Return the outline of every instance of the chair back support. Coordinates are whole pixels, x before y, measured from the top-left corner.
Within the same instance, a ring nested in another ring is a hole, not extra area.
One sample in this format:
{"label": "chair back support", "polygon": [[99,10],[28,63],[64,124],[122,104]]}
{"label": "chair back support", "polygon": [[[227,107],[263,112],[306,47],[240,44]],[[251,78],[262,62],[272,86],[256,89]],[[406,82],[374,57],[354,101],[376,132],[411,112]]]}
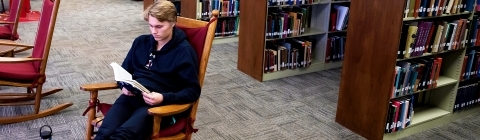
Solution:
{"label": "chair back support", "polygon": [[[214,37],[214,35],[217,23],[218,11],[214,11],[212,15],[213,15],[212,19],[208,22],[193,19],[182,17],[178,17],[176,25],[186,33],[189,43],[193,46],[197,54],[199,63],[199,71],[198,75],[200,87],[202,88],[205,75],[209,57]],[[196,111],[198,107],[199,101],[198,99],[193,105],[190,111],[190,119],[192,119],[191,124],[188,124],[193,126],[194,121],[196,117]],[[191,134],[187,133],[187,139],[191,139]]]}
{"label": "chair back support", "polygon": [[207,39],[207,36],[212,36],[210,35],[215,33],[214,32],[215,28],[210,28],[211,26],[216,27],[217,19],[218,18],[212,18],[210,22],[201,21],[183,17],[179,17],[178,16],[176,25],[186,33],[188,41],[194,48],[197,54],[198,59],[199,63],[199,74],[198,72],[200,86],[203,86],[203,82],[210,53],[211,48],[213,41],[213,37]]}
{"label": "chair back support", "polygon": [[60,3],[60,0],[42,0],[44,1],[40,18],[37,30],[37,33],[32,54],[32,58],[41,58],[44,60],[40,62],[34,62],[35,69],[39,69],[42,74],[45,72],[45,69],[48,58],[50,47],[56,21],[56,18],[58,11]]}
{"label": "chair back support", "polygon": [[12,36],[12,40],[14,40],[18,39],[17,29],[18,27],[18,23],[22,6],[23,6],[24,0],[12,0],[12,6],[10,6],[11,8],[9,11],[9,15],[7,21],[12,23],[7,24],[6,27],[7,27],[12,31],[11,36]]}

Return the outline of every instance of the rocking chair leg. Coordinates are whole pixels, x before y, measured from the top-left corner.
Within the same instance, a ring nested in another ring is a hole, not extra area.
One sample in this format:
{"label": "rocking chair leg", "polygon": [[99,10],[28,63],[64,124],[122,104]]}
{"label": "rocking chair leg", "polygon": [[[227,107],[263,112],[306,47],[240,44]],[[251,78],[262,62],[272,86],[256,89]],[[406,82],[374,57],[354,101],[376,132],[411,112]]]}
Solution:
{"label": "rocking chair leg", "polygon": [[34,111],[36,111],[33,113],[38,114],[40,109],[41,97],[42,85],[38,85],[36,89],[35,100],[34,110],[35,109]]}
{"label": "rocking chair leg", "polygon": [[[94,126],[91,123],[91,121],[95,119],[96,115],[96,108],[94,107],[92,108],[90,108],[88,112],[88,118],[86,130],[86,135],[85,139],[89,140],[89,138],[92,139],[94,130]],[[91,91],[90,96],[90,102],[95,103],[97,100],[98,95],[98,91]]]}

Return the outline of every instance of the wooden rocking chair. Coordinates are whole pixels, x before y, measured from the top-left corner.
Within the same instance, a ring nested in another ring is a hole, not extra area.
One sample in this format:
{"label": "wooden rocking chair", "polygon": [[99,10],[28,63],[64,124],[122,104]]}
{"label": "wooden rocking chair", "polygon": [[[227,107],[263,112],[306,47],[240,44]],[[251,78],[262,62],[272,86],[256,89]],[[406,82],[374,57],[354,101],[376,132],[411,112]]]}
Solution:
{"label": "wooden rocking chair", "polygon": [[[191,139],[191,134],[197,131],[193,127],[199,100],[191,104],[187,104],[169,105],[152,108],[147,111],[154,116],[154,122],[152,139],[175,140]],[[185,32],[190,43],[195,49],[199,58],[199,82],[201,87],[203,84],[204,78],[208,61],[216,27],[219,11],[215,10],[212,15],[213,15],[209,22],[186,18],[178,16],[176,26]],[[86,135],[85,139],[92,139],[94,127],[98,127],[102,124],[96,120],[104,117],[100,116],[97,119],[96,113],[99,109],[104,115],[108,111],[110,104],[100,103],[98,99],[98,90],[118,89],[116,81],[110,83],[104,83],[81,85],[81,90],[90,92],[90,99],[88,108],[83,115],[88,112],[88,118],[87,122]],[[167,132],[163,131],[160,127],[161,117],[177,114],[188,110],[190,108],[190,117],[184,121],[177,121],[177,123],[173,125],[177,132],[175,130]]]}
{"label": "wooden rocking chair", "polygon": [[[0,85],[19,87],[27,87],[27,93],[0,93],[0,106],[34,105],[34,114],[5,117],[0,118],[0,124],[15,123],[44,117],[56,113],[74,104],[70,103],[65,103],[43,111],[40,111],[41,98],[44,96],[50,95],[63,89],[55,89],[42,93],[42,87],[46,80],[45,72],[52,38],[54,31],[58,9],[60,4],[60,0],[44,0],[42,11],[36,38],[31,58],[18,58],[0,57]],[[14,42],[0,41],[0,45],[7,45],[18,46],[22,45]],[[34,99],[36,100],[32,103],[19,101],[26,101]]]}
{"label": "wooden rocking chair", "polygon": [[21,9],[23,5],[24,0],[12,0],[12,9],[9,10],[10,15],[6,16],[0,15],[1,18],[5,18],[8,20],[4,21],[0,21],[0,24],[4,24],[4,26],[0,26],[0,39],[5,39],[15,41],[19,39],[19,36],[17,31],[20,15]]}

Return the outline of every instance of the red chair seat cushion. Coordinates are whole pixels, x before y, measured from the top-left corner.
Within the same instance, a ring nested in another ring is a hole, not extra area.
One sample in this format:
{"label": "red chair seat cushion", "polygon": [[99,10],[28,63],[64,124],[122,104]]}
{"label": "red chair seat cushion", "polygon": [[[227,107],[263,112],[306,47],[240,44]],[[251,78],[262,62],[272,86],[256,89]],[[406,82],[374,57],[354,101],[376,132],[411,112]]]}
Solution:
{"label": "red chair seat cushion", "polygon": [[16,40],[20,37],[19,36],[17,32],[15,35],[12,35],[12,30],[9,25],[3,25],[5,26],[0,26],[0,39]]}
{"label": "red chair seat cushion", "polygon": [[186,128],[187,124],[187,118],[179,118],[176,123],[172,125],[165,128],[160,128],[160,131],[157,136],[160,137],[166,137],[175,135],[182,132]]}
{"label": "red chair seat cushion", "polygon": [[33,82],[39,75],[39,74],[38,70],[36,70],[32,62],[28,62],[24,63],[0,63],[0,79],[4,80],[8,80],[20,82]]}
{"label": "red chair seat cushion", "polygon": [[[157,138],[162,137],[166,137],[175,135],[182,132],[186,128],[187,124],[188,123],[187,118],[177,118],[177,119],[176,123],[165,128],[159,128],[161,129],[159,133],[155,136],[153,136]],[[112,104],[104,103],[100,103],[98,100],[98,107],[97,109],[104,115],[106,115],[109,109],[111,108]],[[98,122],[94,122],[91,124],[97,126],[95,127],[100,127],[101,123],[99,125]],[[94,121],[96,121],[95,119]],[[88,108],[87,109],[88,111]]]}
{"label": "red chair seat cushion", "polygon": [[[179,118],[176,123],[165,128],[159,128],[161,129],[159,133],[156,135],[151,138],[157,138],[164,137],[173,136],[182,132],[184,132],[185,129],[188,124],[187,118]],[[104,117],[99,117],[93,120],[92,120],[91,124],[98,128],[101,126],[103,121]]]}

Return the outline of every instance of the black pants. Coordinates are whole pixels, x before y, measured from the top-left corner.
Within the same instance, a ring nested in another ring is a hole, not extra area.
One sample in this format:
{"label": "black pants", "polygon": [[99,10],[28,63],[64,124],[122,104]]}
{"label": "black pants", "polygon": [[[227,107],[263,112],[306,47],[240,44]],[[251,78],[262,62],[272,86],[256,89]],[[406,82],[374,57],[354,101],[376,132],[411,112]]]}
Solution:
{"label": "black pants", "polygon": [[145,103],[141,95],[131,97],[122,94],[115,102],[112,106],[108,111],[96,135],[95,136],[94,140],[144,140],[149,139],[152,133],[153,123],[153,117],[147,113],[150,106]]}

